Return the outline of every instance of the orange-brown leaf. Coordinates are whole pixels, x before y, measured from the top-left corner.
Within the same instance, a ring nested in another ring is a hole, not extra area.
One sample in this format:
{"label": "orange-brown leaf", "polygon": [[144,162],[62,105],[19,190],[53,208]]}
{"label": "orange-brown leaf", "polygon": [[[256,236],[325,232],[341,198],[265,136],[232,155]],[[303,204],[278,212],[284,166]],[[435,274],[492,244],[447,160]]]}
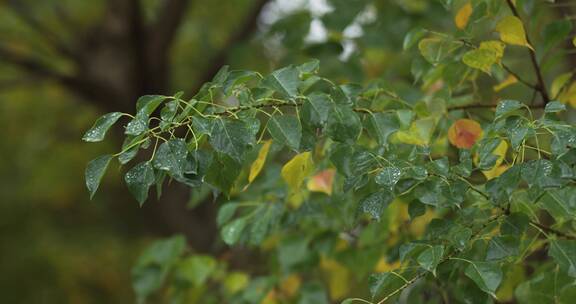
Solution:
{"label": "orange-brown leaf", "polygon": [[482,137],[483,132],[481,127],[479,123],[473,120],[467,119],[459,119],[449,128],[448,133],[448,138],[451,144],[459,148],[470,149],[474,144],[478,140]]}
{"label": "orange-brown leaf", "polygon": [[308,190],[314,192],[322,192],[328,194],[326,195],[331,195],[333,187],[333,182],[335,173],[335,169],[327,169],[318,173],[310,178],[307,184]]}

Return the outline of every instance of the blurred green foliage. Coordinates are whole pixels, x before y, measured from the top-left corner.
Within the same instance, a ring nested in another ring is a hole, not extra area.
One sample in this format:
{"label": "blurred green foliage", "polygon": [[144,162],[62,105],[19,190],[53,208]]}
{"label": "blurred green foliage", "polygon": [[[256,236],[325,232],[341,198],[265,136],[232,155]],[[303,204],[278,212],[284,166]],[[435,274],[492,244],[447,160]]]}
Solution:
{"label": "blurred green foliage", "polygon": [[[31,58],[61,75],[73,75],[90,66],[91,61],[106,68],[103,77],[121,86],[115,64],[100,63],[101,57],[88,57],[79,63],[61,53],[53,44],[54,35],[71,49],[78,47],[80,40],[97,35],[92,30],[104,22],[111,0],[80,1],[76,0],[24,1],[0,1],[0,46],[14,56],[0,53],[0,185],[0,292],[5,303],[130,303],[136,301],[131,286],[131,267],[147,263],[135,259],[147,243],[161,233],[148,222],[144,211],[128,198],[127,189],[119,183],[121,172],[110,169],[101,187],[105,189],[90,203],[84,186],[83,171],[87,160],[113,151],[114,143],[89,146],[78,141],[82,134],[100,114],[110,109],[105,103],[81,94],[57,78],[22,64],[20,58]],[[270,1],[261,14],[256,26],[246,38],[235,40],[229,39],[250,14],[258,1],[242,0],[190,1],[169,52],[170,81],[162,90],[169,92],[184,90],[189,94],[205,81],[214,58],[224,50],[223,62],[237,68],[268,72],[277,67],[318,58],[322,63],[322,75],[343,83],[353,82],[364,83],[374,79],[383,79],[408,99],[417,100],[421,95],[420,86],[413,83],[419,71],[430,66],[423,58],[413,60],[418,50],[403,51],[402,45],[406,32],[421,26],[440,31],[454,28],[452,17],[445,9],[446,3],[464,2],[443,0],[329,1],[336,10],[323,14],[309,5],[323,1]],[[307,240],[295,237],[280,244],[280,260],[286,266],[299,265]],[[543,0],[517,0],[534,18],[532,32],[555,14]],[[143,21],[149,25],[157,19],[164,0],[133,0],[141,4]],[[232,293],[246,284],[241,267],[233,266],[231,279],[220,288]],[[325,297],[316,281],[303,287],[304,303],[319,303]],[[562,55],[548,60],[543,68],[556,72],[562,68]],[[181,262],[192,268],[199,264],[210,265],[209,257],[195,257]],[[512,86],[502,94],[530,99],[530,93]],[[367,243],[371,240],[370,234],[388,225],[386,219],[364,232]],[[510,59],[511,63],[520,73],[531,72],[530,67],[519,60]],[[323,261],[329,274],[347,272],[330,261]],[[94,55],[100,45],[89,45],[78,52]],[[483,91],[477,97],[489,100],[494,96]],[[494,86],[496,81],[479,81],[485,87]],[[201,286],[203,279],[194,277],[192,281]],[[307,37],[312,26],[317,37]],[[372,269],[360,269],[359,274],[367,273]],[[324,30],[316,28],[319,22],[324,25]],[[119,138],[114,132],[111,137],[118,142]],[[103,24],[114,29],[115,23]],[[106,45],[118,43],[112,39]],[[125,101],[132,105],[136,99]],[[223,271],[215,266],[214,272]]]}

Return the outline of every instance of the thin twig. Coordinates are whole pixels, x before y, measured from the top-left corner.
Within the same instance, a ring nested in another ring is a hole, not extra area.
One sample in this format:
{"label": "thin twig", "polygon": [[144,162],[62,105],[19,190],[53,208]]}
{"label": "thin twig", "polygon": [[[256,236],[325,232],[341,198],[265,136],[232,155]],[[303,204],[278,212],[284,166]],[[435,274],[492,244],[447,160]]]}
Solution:
{"label": "thin twig", "polygon": [[[538,90],[543,100],[543,104],[547,104],[550,100],[546,87],[546,85],[543,77],[542,72],[537,60],[535,51],[530,40],[527,29],[525,29],[526,33],[526,42],[530,45],[529,52],[531,60],[532,65],[534,69],[538,80],[538,84],[536,90]],[[521,20],[522,20],[515,6],[511,0],[506,0],[508,5],[514,16]]]}

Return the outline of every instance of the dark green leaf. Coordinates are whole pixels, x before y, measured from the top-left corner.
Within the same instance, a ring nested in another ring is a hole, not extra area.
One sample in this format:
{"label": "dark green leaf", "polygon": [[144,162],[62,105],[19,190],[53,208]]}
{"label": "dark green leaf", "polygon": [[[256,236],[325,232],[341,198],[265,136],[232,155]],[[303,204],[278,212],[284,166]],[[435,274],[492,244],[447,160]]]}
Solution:
{"label": "dark green leaf", "polygon": [[542,33],[542,36],[544,40],[544,48],[546,51],[549,50],[559,43],[560,43],[567,39],[571,36],[570,34],[572,30],[572,24],[571,20],[565,19],[557,20],[547,24]]}
{"label": "dark green leaf", "polygon": [[262,81],[262,85],[266,87],[274,90],[281,94],[284,97],[294,97],[298,96],[298,87],[300,83],[299,74],[299,70],[292,66],[290,66],[274,71]]}
{"label": "dark green leaf", "polygon": [[268,129],[270,133],[274,140],[281,144],[286,145],[292,149],[297,151],[299,149],[300,143],[302,136],[302,128],[299,121],[297,117],[290,115],[284,115],[280,116],[274,116],[269,120],[268,125]]}
{"label": "dark green leaf", "polygon": [[360,134],[362,129],[361,121],[357,114],[353,110],[346,106],[335,106],[330,113],[327,124],[327,131],[329,136],[334,140],[339,142],[354,143]]}
{"label": "dark green leaf", "polygon": [[359,208],[360,212],[369,214],[373,219],[379,220],[383,212],[391,201],[394,199],[393,195],[387,191],[378,191],[380,192],[373,193],[368,196],[362,200],[360,202]]}
{"label": "dark green leaf", "polygon": [[443,258],[444,252],[444,246],[440,245],[435,245],[430,247],[429,247],[422,252],[418,256],[417,261],[420,266],[426,270],[432,272],[435,277],[436,275],[436,268]]}
{"label": "dark green leaf", "polygon": [[126,173],[124,178],[129,190],[142,207],[148,196],[149,187],[153,185],[155,181],[154,170],[150,162],[142,162],[131,169]]}
{"label": "dark green leaf", "polygon": [[469,262],[469,264],[465,270],[465,275],[474,281],[479,288],[494,297],[496,297],[495,292],[502,280],[503,275],[501,270],[497,263],[489,262]]}
{"label": "dark green leaf", "polygon": [[104,115],[97,119],[93,126],[85,133],[82,139],[87,142],[98,142],[103,140],[107,132],[114,123],[116,123],[118,119],[123,115],[119,112],[113,112]]}
{"label": "dark green leaf", "polygon": [[566,110],[566,106],[562,103],[557,101],[553,101],[546,104],[545,108],[545,112],[548,113],[555,113],[559,112],[564,111]]}
{"label": "dark green leaf", "polygon": [[572,240],[551,240],[549,249],[548,254],[553,257],[557,264],[572,277],[576,277],[576,241]]}
{"label": "dark green leaf", "polygon": [[217,119],[214,123],[212,134],[210,137],[210,143],[215,150],[219,152],[224,153],[235,159],[239,162],[241,162],[245,151],[247,147],[253,144],[254,140],[253,134],[244,121],[235,119],[234,120],[226,119]]}
{"label": "dark green leaf", "polygon": [[391,188],[395,186],[398,181],[399,181],[402,174],[401,170],[399,168],[395,167],[385,167],[376,175],[375,180],[377,184],[387,186]]}
{"label": "dark green leaf", "polygon": [[519,237],[523,235],[529,223],[529,219],[527,215],[523,213],[517,212],[513,213],[506,217],[501,225],[500,230],[503,235],[513,235]]}
{"label": "dark green leaf", "polygon": [[155,155],[153,162],[155,168],[166,171],[172,176],[177,177],[182,177],[186,170],[187,162],[187,157],[188,153],[187,146],[186,142],[182,139],[171,139],[168,141],[161,144],[158,148]]}
{"label": "dark green leaf", "polygon": [[323,127],[328,119],[328,115],[333,105],[332,101],[331,101],[329,96],[325,94],[311,94],[308,99],[304,101],[302,108],[302,122],[313,127]]}
{"label": "dark green leaf", "polygon": [[228,195],[241,170],[241,164],[234,159],[225,154],[217,153],[215,157],[207,171],[205,179],[208,183],[216,187],[221,191],[227,195]]}
{"label": "dark green leaf", "polygon": [[90,198],[92,199],[98,188],[102,178],[105,173],[108,166],[113,155],[103,155],[89,162],[86,168],[85,173],[85,179],[86,185],[90,194]]}
{"label": "dark green leaf", "polygon": [[139,115],[137,115],[133,120],[128,123],[125,130],[125,134],[128,135],[138,136],[148,130],[148,117]]}
{"label": "dark green leaf", "polygon": [[381,145],[388,145],[388,137],[395,132],[400,128],[400,126],[397,115],[393,113],[374,113],[369,115],[369,125],[368,130],[371,134],[378,142]]}
{"label": "dark green leaf", "polygon": [[523,104],[517,101],[513,100],[504,100],[499,103],[496,109],[495,118],[497,120],[507,116],[522,108]]}
{"label": "dark green leaf", "polygon": [[487,253],[486,260],[496,260],[508,257],[514,255],[518,255],[519,245],[520,245],[518,236],[507,235],[505,236],[497,236],[491,239],[489,243]]}
{"label": "dark green leaf", "polygon": [[404,279],[397,274],[389,272],[383,273],[376,273],[371,275],[368,282],[371,296],[373,300],[377,298],[386,297],[399,288],[404,285],[405,282]]}

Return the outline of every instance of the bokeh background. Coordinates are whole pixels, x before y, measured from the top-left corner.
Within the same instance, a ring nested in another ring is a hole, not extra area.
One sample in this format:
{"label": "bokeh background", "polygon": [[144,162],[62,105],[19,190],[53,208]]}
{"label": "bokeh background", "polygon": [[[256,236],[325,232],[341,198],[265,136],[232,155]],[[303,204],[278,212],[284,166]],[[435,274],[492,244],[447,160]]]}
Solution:
{"label": "bokeh background", "polygon": [[[114,152],[121,143],[121,128],[114,130],[109,141],[95,145],[83,143],[80,139],[96,118],[109,111],[132,111],[137,97],[146,94],[172,94],[182,90],[188,98],[205,82],[210,80],[222,65],[229,64],[235,69],[250,69],[265,73],[283,65],[304,62],[314,57],[321,61],[321,73],[340,82],[363,82],[376,78],[411,84],[413,78],[409,71],[415,54],[402,51],[402,40],[409,29],[419,26],[440,30],[453,27],[452,17],[442,5],[450,1],[424,0],[41,0],[2,0],[0,7],[0,303],[133,303],[134,299],[130,279],[130,269],[144,247],[158,237],[182,233],[187,236],[190,246],[199,252],[211,253],[216,235],[213,204],[197,205],[197,199],[186,189],[171,187],[160,201],[151,201],[142,208],[129,196],[118,169],[108,173],[95,198],[90,202],[84,183],[84,165],[91,159],[106,152]],[[569,14],[572,7],[559,5],[544,13],[562,15]],[[574,56],[565,56],[568,68],[574,64]],[[533,0],[534,6],[546,1]]]}

